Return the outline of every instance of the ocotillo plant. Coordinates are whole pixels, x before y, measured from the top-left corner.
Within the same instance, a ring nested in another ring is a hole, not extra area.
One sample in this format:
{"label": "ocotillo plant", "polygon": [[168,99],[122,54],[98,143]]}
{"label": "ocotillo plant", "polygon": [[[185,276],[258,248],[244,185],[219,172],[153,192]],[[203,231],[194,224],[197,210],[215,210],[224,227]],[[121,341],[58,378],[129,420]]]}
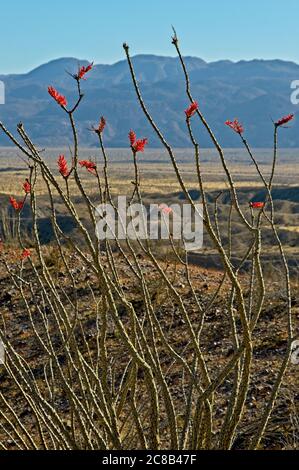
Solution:
{"label": "ocotillo plant", "polygon": [[[256,329],[265,301],[265,283],[261,259],[263,248],[261,235],[264,223],[270,224],[284,268],[283,275],[287,338],[286,350],[271,391],[256,419],[246,447],[259,449],[290,359],[294,337],[291,312],[291,292],[288,265],[275,223],[272,190],[278,151],[278,134],[281,127],[292,119],[292,114],[274,123],[274,150],[272,172],[269,180],[264,176],[244,135],[244,129],[237,119],[226,123],[239,136],[249,155],[266,190],[266,200],[252,203],[246,212],[242,207],[234,181],[222,149],[192,93],[189,75],[175,33],[172,42],[177,52],[186,84],[186,97],[190,102],[185,111],[186,130],[194,153],[194,168],[201,197],[202,213],[198,214],[198,206],[194,203],[176,159],[175,153],[147,108],[137,80],[127,43],[124,48],[137,100],[147,120],[168,154],[178,182],[192,211],[202,218],[205,233],[220,256],[223,274],[215,291],[205,302],[196,290],[185,245],[177,243],[169,231],[168,243],[173,259],[166,263],[155,252],[155,242],[149,236],[98,240],[99,204],[109,204],[122,222],[113,194],[109,172],[109,157],[105,145],[106,120],[103,116],[92,130],[98,139],[102,162],[81,159],[75,116],[83,97],[81,82],[92,69],[93,64],[81,68],[73,75],[78,93],[78,100],[69,109],[67,99],[50,85],[48,92],[68,118],[73,138],[72,158],[70,162],[64,155],[57,156],[58,176],[43,159],[43,153],[33,142],[22,123],[17,126],[17,138],[0,122],[0,128],[28,161],[28,177],[23,186],[24,198],[20,200],[10,197],[10,204],[17,218],[17,233],[20,250],[12,260],[4,243],[1,247],[1,262],[22,302],[31,344],[39,350],[38,371],[29,354],[20,349],[11,332],[12,324],[6,314],[1,315],[0,338],[5,350],[4,368],[10,389],[17,389],[30,420],[24,419],[9,392],[0,389],[0,431],[20,449],[230,449],[234,447],[245,411],[252,375],[253,354]],[[192,129],[199,125],[204,127],[216,150],[225,173],[231,201],[226,233],[221,233],[218,217],[218,196],[213,206],[209,203],[202,175],[200,148]],[[228,356],[224,351],[218,367],[211,367],[209,352],[201,347],[207,319],[218,301],[223,302],[232,350]],[[41,179],[47,189],[54,237],[55,259],[67,281],[62,283],[47,261],[47,249],[41,243],[38,225],[38,197],[35,184]],[[142,219],[146,225],[147,208],[144,209],[139,157],[149,142],[128,129],[134,175],[133,188],[128,208],[138,204],[143,208]],[[234,234],[232,228],[234,214],[250,236],[251,241],[240,263],[236,266],[232,261]],[[65,233],[57,219],[57,204],[62,204],[75,225],[81,241]],[[29,204],[32,222],[32,242],[30,247],[24,243],[21,225],[22,210]],[[75,185],[87,210],[88,223],[80,217],[70,182]],[[86,272],[86,288],[89,293],[89,305],[82,303],[77,276]],[[81,176],[82,171],[89,172],[98,195],[97,201],[88,193]],[[188,288],[188,295],[183,294],[175,282],[178,271],[182,272]],[[165,304],[172,314],[174,326],[170,326],[161,313]],[[187,344],[179,348],[173,340],[177,329],[179,335],[188,338]],[[249,281],[245,283],[242,268],[246,262],[250,265]],[[161,205],[162,218],[172,216],[172,209]],[[219,417],[218,402],[226,394],[225,408]],[[222,389],[228,378],[231,384],[228,392]],[[7,449],[6,441],[2,439],[1,448]],[[145,272],[144,263],[150,268]]]}

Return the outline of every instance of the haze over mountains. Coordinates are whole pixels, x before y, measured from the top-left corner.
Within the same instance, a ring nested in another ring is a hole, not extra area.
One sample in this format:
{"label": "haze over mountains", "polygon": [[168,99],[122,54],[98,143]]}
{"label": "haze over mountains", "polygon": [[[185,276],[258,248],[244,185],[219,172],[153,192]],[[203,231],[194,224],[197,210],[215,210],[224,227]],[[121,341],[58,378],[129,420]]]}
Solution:
{"label": "haze over mountains", "polygon": [[[197,57],[186,57],[186,64],[189,71],[193,96],[198,102],[221,144],[226,147],[240,147],[239,137],[224,125],[225,120],[237,117],[244,124],[248,141],[255,147],[271,147],[273,142],[273,126],[271,118],[275,120],[288,113],[298,113],[299,107],[291,104],[290,97],[292,91],[290,87],[291,82],[299,79],[299,64],[278,60],[257,60],[233,62],[226,60],[208,63]],[[76,73],[79,60],[72,58],[62,58],[43,65],[26,74],[0,76],[0,80],[4,81],[6,90],[6,104],[0,106],[0,118],[12,131],[21,120],[35,142],[44,146],[64,146],[71,143],[71,132],[67,117],[46,92],[48,85],[52,85],[68,98],[70,105],[75,99],[75,82],[65,71]],[[105,142],[108,147],[128,147],[127,133],[132,127],[140,137],[149,137],[151,147],[157,147],[159,144],[137,103],[126,60],[111,65],[96,65],[82,84],[85,96],[75,116],[77,121],[80,144],[86,146],[96,146],[98,142],[95,135],[88,130],[92,125],[96,125],[101,115],[105,116],[108,124],[105,133]],[[190,146],[186,129],[184,110],[188,104],[185,91],[183,74],[177,58],[148,55],[138,55],[133,58],[136,72],[146,104],[169,142],[176,147],[185,147]],[[299,147],[299,121],[297,117],[288,129],[283,129],[280,133],[280,145],[284,147]],[[211,146],[209,138],[196,118],[193,124],[201,146],[207,147]],[[0,134],[0,146],[9,145],[6,138]],[[80,60],[80,65],[85,65],[88,61]]]}

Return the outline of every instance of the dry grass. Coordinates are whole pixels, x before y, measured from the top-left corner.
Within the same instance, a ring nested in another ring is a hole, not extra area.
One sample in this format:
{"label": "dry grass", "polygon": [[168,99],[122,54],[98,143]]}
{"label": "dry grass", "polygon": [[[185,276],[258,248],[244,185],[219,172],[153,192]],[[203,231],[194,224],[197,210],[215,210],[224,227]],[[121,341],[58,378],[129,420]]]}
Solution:
{"label": "dry grass", "polygon": [[[162,150],[151,150],[147,151],[139,157],[142,176],[143,190],[146,194],[161,194],[166,195],[180,190],[172,167]],[[0,194],[22,194],[21,185],[28,173],[26,164],[12,148],[0,148]],[[115,194],[126,194],[131,187],[130,183],[133,178],[133,163],[128,149],[109,149],[107,153],[110,159],[110,166],[111,184]],[[254,166],[249,164],[248,158],[244,158],[243,150],[236,149],[232,151],[227,149],[227,156],[231,173],[236,183],[236,188],[255,188],[262,187]],[[210,150],[204,149],[202,153],[202,171],[206,189],[211,191],[227,189],[225,174],[217,156]],[[280,152],[284,159],[277,166],[277,175],[275,181],[277,185],[297,186],[298,182],[299,165],[298,160],[291,161],[286,155],[282,149]],[[178,149],[177,153],[179,166],[187,183],[191,187],[196,187],[197,178],[194,172],[193,154],[191,149]],[[70,150],[66,149],[50,149],[44,152],[44,159],[52,170],[57,167],[56,161],[59,154],[64,153],[70,162]],[[268,177],[270,173],[270,154],[268,150],[256,150],[258,160],[262,162],[261,170]],[[81,149],[79,158],[97,160],[100,165],[99,150],[95,149]],[[96,191],[94,178],[90,175],[85,176],[83,171],[82,173],[87,189]],[[47,190],[43,185],[38,185],[37,190],[42,194]],[[235,161],[239,154],[239,162]],[[286,151],[287,156],[290,151]]]}
{"label": "dry grass", "polygon": [[[299,260],[297,251],[299,230],[297,224],[299,209],[299,201],[287,200],[285,192],[297,185],[297,175],[299,171],[299,164],[285,158],[277,167],[277,175],[275,179],[275,188],[280,187],[281,193],[275,201],[277,222],[277,226],[282,234],[286,253],[290,259],[292,267],[292,274],[297,273],[299,264]],[[181,202],[181,190],[172,167],[161,150],[146,150],[144,154],[139,155],[142,194],[146,204],[163,202],[169,204]],[[223,169],[214,153],[209,150],[202,150],[202,172],[204,182],[213,212],[213,200],[221,190],[225,196],[219,200],[219,224],[222,231],[226,234],[229,205],[228,200],[228,190]],[[22,193],[22,185],[29,172],[25,164],[12,149],[0,149],[0,188],[1,202],[5,203],[6,197],[11,194],[20,197]],[[244,158],[241,150],[235,150],[228,153],[229,166],[239,192],[240,202],[246,212],[248,203],[262,187],[254,167]],[[110,159],[109,167],[110,187],[113,196],[124,195],[131,196],[133,189],[134,170],[132,159],[127,149],[109,149],[107,153]],[[178,154],[178,163],[183,176],[189,189],[198,189],[198,184],[192,161],[193,155],[190,149],[185,150],[179,149]],[[49,217],[47,191],[42,179],[39,177],[35,192],[39,195],[39,204],[42,216]],[[240,234],[235,244],[235,251],[239,257],[247,250],[248,237],[242,235],[243,228],[235,216],[234,221],[234,230]],[[82,169],[80,173],[87,192],[97,202],[98,190],[96,178]],[[60,153],[64,153],[70,162],[69,149],[51,149],[44,152],[44,158],[51,169],[57,169],[57,157]],[[86,214],[86,208],[79,196],[74,182],[71,178],[69,182],[71,195],[75,199],[78,212],[83,219]],[[268,178],[270,171],[270,151],[257,151],[258,159],[262,162],[261,169]],[[98,167],[102,173],[102,163],[97,149],[82,149],[80,155],[82,159],[92,159],[98,161]],[[265,230],[263,243],[267,248],[267,256],[271,257],[276,248],[272,249],[273,241],[270,230]],[[207,241],[204,246],[206,250],[206,254],[195,259],[195,263],[204,263],[205,267],[210,267],[211,249]],[[57,197],[57,206],[62,218],[65,214],[65,209],[59,203]],[[280,155],[289,154],[281,150]],[[236,162],[237,156],[240,156],[240,161]]]}

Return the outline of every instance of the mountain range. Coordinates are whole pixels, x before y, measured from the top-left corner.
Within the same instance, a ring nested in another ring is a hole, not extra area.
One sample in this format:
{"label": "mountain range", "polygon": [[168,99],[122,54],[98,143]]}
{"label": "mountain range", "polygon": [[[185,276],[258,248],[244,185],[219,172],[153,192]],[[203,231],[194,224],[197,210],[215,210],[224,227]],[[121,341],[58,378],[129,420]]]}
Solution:
{"label": "mountain range", "polygon": [[[185,57],[186,65],[190,75],[192,93],[223,147],[240,147],[240,141],[237,135],[224,125],[225,120],[237,118],[243,123],[248,141],[254,147],[267,148],[273,146],[273,121],[289,113],[299,114],[299,105],[291,104],[291,82],[299,79],[299,64],[280,60],[255,60],[234,62],[227,60],[208,62],[196,57]],[[71,130],[66,115],[47,93],[47,86],[52,85],[68,98],[70,105],[75,101],[76,84],[69,73],[76,73],[79,64],[86,65],[88,61],[71,58],[61,58],[42,65],[26,74],[0,75],[0,79],[5,83],[6,103],[0,106],[0,119],[12,131],[21,120],[34,141],[39,145],[50,147],[65,146],[71,144]],[[130,76],[127,62],[123,60],[111,65],[95,65],[82,84],[84,98],[75,115],[81,146],[97,146],[97,138],[89,129],[99,121],[100,116],[104,115],[108,123],[105,132],[105,144],[109,147],[128,147],[128,132],[131,128],[135,130],[138,137],[148,137],[150,146],[156,147],[160,144],[139,107]],[[190,147],[186,126],[184,111],[189,103],[186,96],[184,78],[178,58],[149,55],[139,55],[132,57],[144,99],[155,121],[160,127],[169,143],[175,147]],[[288,129],[282,129],[280,133],[280,145],[284,147],[299,148],[299,120],[295,119]],[[193,118],[194,131],[202,147],[211,147],[210,138],[197,119]],[[0,133],[0,146],[9,145],[7,138]]]}

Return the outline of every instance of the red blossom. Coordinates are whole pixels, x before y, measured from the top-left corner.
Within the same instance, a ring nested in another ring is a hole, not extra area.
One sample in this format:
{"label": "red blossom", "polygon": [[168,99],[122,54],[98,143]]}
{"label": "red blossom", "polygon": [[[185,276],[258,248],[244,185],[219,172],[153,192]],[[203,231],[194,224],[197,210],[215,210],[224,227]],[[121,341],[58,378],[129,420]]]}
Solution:
{"label": "red blossom", "polygon": [[244,131],[244,127],[243,126],[238,120],[239,119],[234,119],[234,121],[230,121],[228,120],[224,123],[237,133],[241,135]]}
{"label": "red blossom", "polygon": [[257,209],[262,208],[266,205],[265,204],[264,202],[250,202],[250,207],[254,209]]}
{"label": "red blossom", "polygon": [[128,136],[130,141],[131,146],[133,146],[135,144],[136,140],[136,135],[134,131],[132,130],[131,129]]}
{"label": "red blossom", "polygon": [[48,92],[53,99],[61,106],[65,107],[67,105],[67,101],[65,97],[58,92],[54,87],[50,86],[48,88]]}
{"label": "red blossom", "polygon": [[195,101],[196,102],[192,102],[189,107],[185,110],[185,112],[187,119],[190,119],[196,112],[198,108],[198,103]]}
{"label": "red blossom", "polygon": [[22,209],[24,205],[24,201],[17,201],[15,198],[11,196],[9,199],[11,206],[17,211],[18,211]]}
{"label": "red blossom", "polygon": [[132,130],[130,130],[128,137],[129,137],[130,143],[132,148],[135,153],[139,152],[143,152],[144,150],[145,145],[147,145],[148,141],[148,139],[144,138],[145,139],[140,139],[136,140],[136,135],[134,131]]}
{"label": "red blossom", "polygon": [[293,119],[294,118],[294,114],[290,114],[288,115],[283,117],[279,120],[276,123],[275,121],[275,126],[278,127],[283,125],[287,123]]}
{"label": "red blossom", "polygon": [[23,185],[23,188],[26,194],[29,194],[31,191],[31,185],[29,181],[28,180],[27,178]]}
{"label": "red blossom", "polygon": [[159,208],[164,214],[168,215],[172,213],[173,212],[172,208],[168,206],[165,204],[161,204],[160,206],[159,204]]}
{"label": "red blossom", "polygon": [[24,260],[30,257],[31,255],[31,251],[28,249],[24,249],[21,256],[21,259]]}
{"label": "red blossom", "polygon": [[67,162],[64,155],[60,155],[57,162],[58,164],[59,171],[62,176],[66,178],[67,177],[69,176],[69,172],[67,164]]}
{"label": "red blossom", "polygon": [[96,173],[96,164],[94,162],[86,160],[80,160],[79,163],[81,167],[85,167],[87,170],[89,172],[95,175]]}
{"label": "red blossom", "polygon": [[99,125],[97,129],[96,128],[97,133],[101,134],[104,130],[106,125],[106,121],[104,117],[102,116],[100,119]]}
{"label": "red blossom", "polygon": [[92,70],[93,66],[93,62],[86,66],[87,67],[83,66],[80,67],[77,75],[76,76],[76,77],[78,80],[83,79],[85,79],[85,75],[91,70]]}
{"label": "red blossom", "polygon": [[144,152],[145,145],[147,145],[148,141],[149,140],[145,138],[143,139],[139,139],[134,143],[132,147],[135,152],[135,153],[140,152]]}

